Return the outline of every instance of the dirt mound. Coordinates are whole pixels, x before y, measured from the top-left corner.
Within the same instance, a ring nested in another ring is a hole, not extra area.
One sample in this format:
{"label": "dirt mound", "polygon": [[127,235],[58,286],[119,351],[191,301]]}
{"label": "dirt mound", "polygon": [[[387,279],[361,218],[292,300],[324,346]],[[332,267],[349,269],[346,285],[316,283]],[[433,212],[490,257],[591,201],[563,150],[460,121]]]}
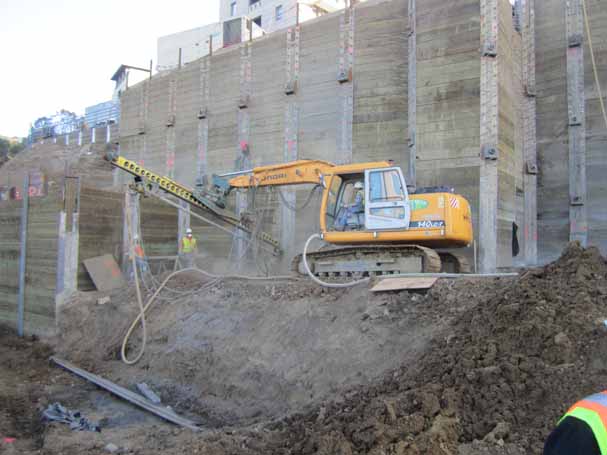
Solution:
{"label": "dirt mound", "polygon": [[[474,304],[473,296],[488,292],[480,282],[440,282],[429,294],[373,295],[365,285],[346,290],[320,288],[307,280],[262,282],[227,280],[177,303],[170,292],[150,311],[148,319],[148,343],[145,355],[135,367],[126,366],[117,360],[117,353],[125,331],[136,313],[133,293],[111,296],[111,304],[96,305],[96,295],[82,294],[61,308],[59,317],[61,338],[58,347],[60,354],[107,377],[149,381],[178,411],[201,418],[207,428],[217,428],[229,425],[246,425],[278,418],[328,400],[349,387],[372,383],[404,363],[414,364],[432,339],[444,330],[465,308]],[[139,346],[136,336],[129,352],[135,353]],[[453,294],[467,297],[456,301],[451,298]],[[184,281],[179,289],[186,289]]]}
{"label": "dirt mound", "polygon": [[[518,455],[541,452],[544,439],[567,408],[579,398],[603,389],[607,365],[607,311],[604,307],[607,291],[607,264],[598,251],[571,244],[558,261],[540,269],[528,270],[520,278],[440,280],[426,295],[405,292],[373,295],[363,286],[347,290],[323,290],[304,281],[270,283],[225,281],[195,295],[165,298],[149,313],[149,346],[141,362],[131,368],[114,359],[122,334],[136,311],[131,289],[113,293],[111,304],[97,305],[96,294],[82,294],[60,311],[64,336],[58,343],[58,353],[128,388],[145,379],[178,412],[201,421],[205,430],[200,434],[149,423],[109,427],[100,440],[54,428],[43,439],[48,453],[64,453],[67,446],[86,454],[114,441],[138,454],[158,453],[265,454]],[[81,385],[58,397],[56,392],[47,395],[96,417],[113,416],[116,411]],[[195,289],[191,282],[181,281],[182,289]]]}
{"label": "dirt mound", "polygon": [[[448,331],[432,341],[419,362],[402,367],[385,375],[381,383],[368,387],[354,388],[343,396],[305,413],[292,416],[274,425],[270,437],[252,433],[246,436],[249,452],[296,453],[368,453],[415,454],[494,453],[513,454],[540,453],[545,437],[569,405],[586,394],[604,389],[604,380],[607,369],[607,330],[603,322],[607,315],[604,305],[607,292],[607,266],[597,249],[585,250],[572,243],[558,261],[541,270],[531,271],[489,296],[477,296],[475,306],[464,311]],[[453,299],[458,300],[463,296],[452,293]]]}

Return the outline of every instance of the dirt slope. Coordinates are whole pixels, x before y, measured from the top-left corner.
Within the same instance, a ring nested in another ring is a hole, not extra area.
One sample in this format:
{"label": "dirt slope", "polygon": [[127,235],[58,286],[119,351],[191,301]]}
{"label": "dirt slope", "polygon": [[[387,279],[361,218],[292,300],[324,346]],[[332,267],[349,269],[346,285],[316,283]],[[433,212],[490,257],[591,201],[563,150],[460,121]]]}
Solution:
{"label": "dirt slope", "polygon": [[[518,455],[541,452],[544,439],[567,407],[587,394],[603,389],[607,365],[607,308],[607,265],[597,250],[571,245],[557,262],[514,279],[440,281],[426,296],[403,292],[372,297],[365,288],[326,292],[302,282],[276,284],[227,282],[179,303],[165,301],[150,313],[151,342],[143,360],[135,367],[127,367],[114,360],[121,336],[134,311],[130,289],[114,294],[110,305],[96,306],[95,294],[83,295],[61,312],[64,328],[72,328],[58,344],[59,353],[127,387],[144,378],[160,392],[166,404],[204,424],[204,432],[197,434],[175,428],[117,406],[114,400],[76,380],[66,401],[90,416],[105,419],[106,429],[99,435],[75,433],[54,424],[46,428],[43,439],[33,440],[32,432],[23,436],[46,453],[101,453],[109,441],[134,454],[402,454]],[[32,379],[17,363],[17,370],[8,382],[37,383],[44,394],[37,399],[40,407],[46,400],[66,399],[65,379],[49,377],[57,371],[47,367]],[[17,400],[29,393],[5,386],[0,392],[3,399]],[[16,358],[13,349],[3,340],[0,344],[0,360]],[[28,419],[36,419],[32,400],[25,400]],[[21,356],[37,347],[29,345]]]}
{"label": "dirt slope", "polygon": [[[607,367],[607,330],[603,322],[606,318],[607,266],[597,249],[584,250],[572,244],[558,261],[537,272],[531,272],[488,298],[479,298],[475,307],[464,312],[455,322],[447,334],[434,339],[419,362],[411,368],[408,364],[385,376],[379,384],[355,389],[340,399],[306,413],[291,417],[274,426],[273,438],[261,438],[272,453],[342,453],[440,454],[457,453],[540,453],[546,436],[567,407],[587,394],[604,389]],[[250,435],[255,441],[254,453],[260,452],[256,435]]]}
{"label": "dirt slope", "polygon": [[108,146],[104,144],[91,144],[80,146],[76,144],[64,145],[51,143],[38,143],[34,144],[20,153],[0,167],[0,184],[10,186],[21,186],[26,172],[41,172],[45,174],[50,188],[61,186],[63,175],[79,176],[83,186],[98,188],[109,188],[113,185],[112,168],[104,158]]}

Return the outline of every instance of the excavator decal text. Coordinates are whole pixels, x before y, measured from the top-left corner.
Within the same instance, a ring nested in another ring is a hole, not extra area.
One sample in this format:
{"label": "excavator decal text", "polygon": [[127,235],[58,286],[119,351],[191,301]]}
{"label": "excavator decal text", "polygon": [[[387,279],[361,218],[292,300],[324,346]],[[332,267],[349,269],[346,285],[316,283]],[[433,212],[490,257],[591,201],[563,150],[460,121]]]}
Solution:
{"label": "excavator decal text", "polygon": [[285,173],[281,173],[281,174],[268,175],[264,177],[261,181],[262,182],[273,180],[278,180],[283,179],[288,177],[289,176]]}

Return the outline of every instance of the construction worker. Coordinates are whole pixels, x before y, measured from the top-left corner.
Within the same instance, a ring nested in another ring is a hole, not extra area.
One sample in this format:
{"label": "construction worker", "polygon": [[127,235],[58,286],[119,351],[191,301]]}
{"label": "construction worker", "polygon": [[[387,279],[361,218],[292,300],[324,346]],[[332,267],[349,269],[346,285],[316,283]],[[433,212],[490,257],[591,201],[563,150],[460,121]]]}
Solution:
{"label": "construction worker", "polygon": [[351,205],[352,213],[364,212],[364,186],[361,181],[357,181],[354,186],[356,192],[354,196],[354,203]]}
{"label": "construction worker", "polygon": [[343,205],[335,227],[339,230],[345,230],[349,227],[360,228],[364,224],[358,216],[360,213],[364,213],[364,186],[361,181],[357,181],[354,185],[354,192],[352,196],[353,203]]}
{"label": "construction worker", "polygon": [[544,448],[544,455],[596,455],[607,454],[607,407],[607,390],[587,397],[573,405],[561,419],[546,441]]}
{"label": "construction worker", "polygon": [[[148,265],[142,245],[141,246],[139,235],[135,234],[133,237],[133,250],[137,268],[141,274],[148,272]],[[130,272],[129,275],[131,280],[135,279],[134,278],[134,272],[130,266],[130,261],[129,264],[129,268]]]}
{"label": "construction worker", "polygon": [[186,228],[186,236],[182,238],[179,249],[179,253],[180,261],[183,267],[188,268],[194,267],[195,263],[194,258],[198,253],[197,241],[193,236],[191,228]]}

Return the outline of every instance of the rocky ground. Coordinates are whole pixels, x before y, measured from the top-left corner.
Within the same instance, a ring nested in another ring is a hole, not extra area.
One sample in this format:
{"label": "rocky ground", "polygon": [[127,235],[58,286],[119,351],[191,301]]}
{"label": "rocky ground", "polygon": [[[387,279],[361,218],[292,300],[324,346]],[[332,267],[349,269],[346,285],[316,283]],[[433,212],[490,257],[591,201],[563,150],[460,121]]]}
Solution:
{"label": "rocky ground", "polygon": [[[107,453],[106,444],[121,453],[290,454],[425,454],[515,455],[541,452],[544,438],[568,406],[585,395],[603,389],[607,363],[607,311],[604,307],[607,291],[607,265],[597,250],[571,245],[557,262],[540,269],[526,271],[518,278],[441,280],[426,294],[402,292],[373,295],[363,286],[347,290],[322,290],[304,281],[264,282],[222,281],[200,292],[186,277],[170,286],[186,294],[165,293],[148,317],[148,344],[142,360],[133,368],[117,360],[124,330],[136,314],[132,290],[125,289],[110,295],[110,304],[97,305],[98,294],[81,294],[60,310],[60,337],[50,341],[52,348],[33,340],[20,340],[7,330],[0,332],[0,378],[0,452],[48,454]],[[203,431],[195,433],[172,426],[115,399],[46,361],[51,351],[128,388],[143,379],[158,391],[167,405],[202,424]],[[40,411],[55,400],[101,422],[102,433],[72,432],[65,425],[41,422]],[[141,341],[138,334],[129,351],[134,354]]]}

